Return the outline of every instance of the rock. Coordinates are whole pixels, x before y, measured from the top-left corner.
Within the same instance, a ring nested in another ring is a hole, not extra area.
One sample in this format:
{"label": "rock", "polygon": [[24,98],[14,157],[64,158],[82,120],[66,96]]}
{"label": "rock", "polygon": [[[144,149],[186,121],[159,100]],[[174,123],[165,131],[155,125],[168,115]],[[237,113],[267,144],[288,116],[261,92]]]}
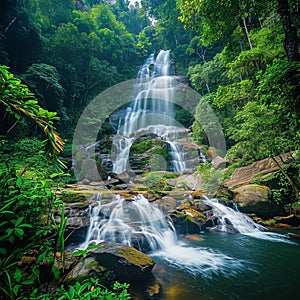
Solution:
{"label": "rock", "polygon": [[209,149],[208,149],[206,154],[209,160],[213,160],[217,155],[218,157],[218,153],[216,148],[214,147],[209,147]]}
{"label": "rock", "polygon": [[281,207],[277,205],[271,201],[271,191],[268,187],[255,184],[247,184],[249,185],[244,185],[234,190],[234,201],[238,203],[240,210],[247,213],[253,213],[263,218],[268,218],[272,217],[281,213]]}
{"label": "rock", "polygon": [[95,181],[91,181],[93,182],[89,182],[89,185],[93,186],[97,187],[95,186],[100,187],[105,187],[104,183],[101,181],[99,182]]}
{"label": "rock", "polygon": [[90,181],[94,181],[99,182],[108,178],[108,175],[106,170],[102,164],[101,163],[98,157],[95,157],[95,159],[87,158],[83,159],[80,169],[80,177],[83,178],[87,179]]}
{"label": "rock", "polygon": [[111,190],[127,190],[129,186],[128,184],[122,183],[124,184],[119,184],[111,187]]}
{"label": "rock", "polygon": [[90,181],[101,181],[101,180],[97,167],[95,160],[91,159],[85,159],[82,161],[81,168],[81,172],[82,176]]}
{"label": "rock", "polygon": [[176,210],[171,213],[170,216],[178,233],[185,234],[198,234],[206,221],[206,217],[204,216],[203,211],[199,210],[196,208],[190,205],[181,205],[176,208]]}
{"label": "rock", "polygon": [[[237,186],[251,183],[251,181],[256,180],[262,179],[270,175],[270,174],[279,170],[279,168],[272,158],[267,158],[259,161],[257,161],[247,166],[236,169],[229,180],[225,181],[225,185],[229,188],[233,188]],[[276,161],[281,165],[286,162],[291,158],[291,154],[289,152],[288,154],[284,154],[280,156],[275,157]]]}
{"label": "rock", "polygon": [[117,185],[120,184],[120,180],[116,178],[114,178],[112,179],[103,181],[104,185],[109,189],[113,188],[112,187]]}
{"label": "rock", "polygon": [[84,279],[92,277],[96,277],[100,278],[104,276],[104,275],[107,271],[107,269],[98,263],[94,257],[85,257],[87,258],[82,258],[67,274],[64,281],[70,283],[84,280]]}
{"label": "rock", "polygon": [[128,171],[126,172],[122,172],[124,173],[117,174],[115,178],[117,178],[120,182],[124,183],[128,183],[137,175],[132,171]]}
{"label": "rock", "polygon": [[193,241],[203,241],[204,239],[204,238],[199,236],[199,235],[194,234],[192,235],[189,234],[185,236],[185,239]]}
{"label": "rock", "polygon": [[158,208],[164,212],[166,213],[171,210],[174,210],[176,208],[177,204],[177,203],[176,199],[170,196],[163,196],[161,199],[157,200],[156,200],[155,204],[157,204]]}
{"label": "rock", "polygon": [[289,225],[298,226],[300,225],[300,218],[295,216],[294,214],[290,214],[292,215],[284,216],[275,216],[274,218],[277,222]]}
{"label": "rock", "polygon": [[212,159],[211,164],[213,165],[214,169],[221,169],[225,168],[228,164],[227,160],[219,156],[217,156]]}
{"label": "rock", "polygon": [[140,276],[144,276],[150,273],[155,264],[155,262],[147,255],[139,251],[134,248],[120,244],[112,242],[103,242],[100,244],[102,248],[93,249],[89,251],[88,256],[94,257],[97,262],[101,265],[114,272],[119,279],[127,281],[131,279],[139,279]]}
{"label": "rock", "polygon": [[189,190],[201,190],[204,183],[205,183],[203,179],[201,178],[201,174],[197,171],[192,174],[184,175],[183,175],[177,178],[169,180],[168,183],[170,185],[176,187],[178,187],[178,185],[183,185]]}
{"label": "rock", "polygon": [[202,195],[203,197],[203,192],[199,190],[195,190],[197,191],[192,191],[191,195],[193,198],[194,199],[201,199]]}
{"label": "rock", "polygon": [[245,185],[238,188],[234,190],[235,196],[234,195],[234,200],[242,207],[243,207],[256,204],[258,202],[267,202],[269,201],[271,196],[271,192],[269,188],[268,187],[255,184],[248,184],[250,185]]}
{"label": "rock", "polygon": [[91,181],[86,178],[84,178],[78,182],[80,185],[88,185],[90,182]]}
{"label": "rock", "polygon": [[213,196],[215,197],[222,200],[232,200],[234,197],[234,192],[227,187],[225,186],[221,186],[217,191],[215,195]]}

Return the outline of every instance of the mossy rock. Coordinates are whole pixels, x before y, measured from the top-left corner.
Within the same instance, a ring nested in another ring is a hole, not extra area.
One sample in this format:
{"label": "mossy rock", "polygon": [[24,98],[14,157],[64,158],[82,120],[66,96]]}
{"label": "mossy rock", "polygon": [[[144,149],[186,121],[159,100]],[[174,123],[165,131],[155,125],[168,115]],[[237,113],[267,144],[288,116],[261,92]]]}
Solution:
{"label": "mossy rock", "polygon": [[108,271],[106,268],[99,264],[95,258],[93,257],[85,257],[87,258],[82,258],[68,273],[65,278],[64,282],[69,284],[73,284],[77,282],[78,281],[83,281],[83,280],[91,277],[98,278],[104,278]]}
{"label": "mossy rock", "polygon": [[61,200],[65,203],[70,203],[85,202],[87,199],[87,195],[83,193],[77,193],[67,192],[63,192],[60,194]]}

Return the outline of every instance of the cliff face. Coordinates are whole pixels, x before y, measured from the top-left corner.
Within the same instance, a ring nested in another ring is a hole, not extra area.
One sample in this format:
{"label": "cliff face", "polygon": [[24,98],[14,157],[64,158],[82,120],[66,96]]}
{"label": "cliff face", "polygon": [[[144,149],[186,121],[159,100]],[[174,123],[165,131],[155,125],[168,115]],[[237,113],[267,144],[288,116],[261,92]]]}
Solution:
{"label": "cliff face", "polygon": [[[236,169],[230,179],[225,182],[225,186],[231,189],[238,186],[248,184],[255,180],[263,179],[269,176],[273,173],[279,170],[279,166],[276,164],[272,158],[268,158],[255,162],[247,166]],[[282,166],[283,164],[288,162],[292,158],[290,153],[275,157],[276,161]]]}

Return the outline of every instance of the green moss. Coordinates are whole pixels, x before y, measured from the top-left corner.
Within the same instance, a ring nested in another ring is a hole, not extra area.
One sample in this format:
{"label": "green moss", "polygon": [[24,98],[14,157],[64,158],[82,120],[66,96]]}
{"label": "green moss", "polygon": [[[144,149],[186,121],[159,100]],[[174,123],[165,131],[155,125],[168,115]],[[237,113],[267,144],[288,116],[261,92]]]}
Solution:
{"label": "green moss", "polygon": [[277,223],[275,219],[267,219],[269,220],[265,220],[261,221],[261,225],[266,226],[273,226]]}
{"label": "green moss", "polygon": [[145,153],[147,151],[152,148],[152,142],[149,140],[145,140],[141,142],[137,142],[132,145],[130,150],[130,154],[133,155],[137,155]]}
{"label": "green moss", "polygon": [[95,260],[93,261],[92,261],[86,266],[89,270],[90,269],[94,267],[98,268],[100,266],[98,262]]}
{"label": "green moss", "polygon": [[118,255],[122,256],[127,260],[141,267],[145,266],[143,265],[148,265],[153,263],[153,260],[148,256],[141,252],[140,252],[134,248],[126,247],[128,246],[124,246],[122,247],[117,249],[116,252]]}
{"label": "green moss", "polygon": [[61,198],[63,202],[68,203],[85,202],[87,198],[86,194],[80,193],[64,192],[61,194]]}

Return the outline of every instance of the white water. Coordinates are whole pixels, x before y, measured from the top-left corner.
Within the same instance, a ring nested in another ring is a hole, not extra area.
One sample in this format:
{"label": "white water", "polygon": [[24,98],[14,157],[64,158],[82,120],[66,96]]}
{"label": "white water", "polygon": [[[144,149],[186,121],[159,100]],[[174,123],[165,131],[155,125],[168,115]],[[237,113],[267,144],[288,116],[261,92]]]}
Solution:
{"label": "white water", "polygon": [[185,167],[184,160],[177,143],[170,136],[169,132],[175,132],[182,129],[175,120],[174,97],[177,84],[175,78],[170,75],[170,52],[161,50],[155,59],[153,54],[149,57],[138,73],[133,100],[130,107],[128,108],[124,119],[119,119],[119,123],[117,133],[113,140],[113,146],[115,153],[113,164],[113,172],[117,173],[121,173],[125,171],[129,168],[128,164],[130,149],[135,139],[143,132],[155,133],[158,137],[163,138],[170,145],[171,149],[170,153],[172,157],[173,171],[178,172],[182,172]]}
{"label": "white water", "polygon": [[147,244],[149,251],[149,255],[163,259],[175,267],[188,272],[194,275],[198,274],[204,277],[210,277],[214,274],[219,274],[223,276],[230,276],[235,275],[242,266],[241,261],[235,259],[211,249],[200,247],[195,248],[187,245],[177,239],[176,231],[171,221],[167,219],[161,210],[151,203],[141,195],[134,197],[134,201],[126,201],[118,196],[115,200],[105,204],[102,200],[98,200],[98,205],[90,208],[90,217],[91,221],[85,242],[79,248],[84,249],[93,244],[97,244],[104,240],[107,241],[112,241],[135,247],[140,246],[140,251]]}
{"label": "white water", "polygon": [[212,207],[214,215],[217,217],[218,221],[214,229],[221,231],[229,232],[233,230],[238,233],[261,239],[269,240],[276,242],[281,242],[294,243],[287,239],[285,235],[270,232],[269,233],[265,227],[254,222],[250,217],[219,202],[218,199],[212,199],[206,198],[203,202],[208,206]]}

